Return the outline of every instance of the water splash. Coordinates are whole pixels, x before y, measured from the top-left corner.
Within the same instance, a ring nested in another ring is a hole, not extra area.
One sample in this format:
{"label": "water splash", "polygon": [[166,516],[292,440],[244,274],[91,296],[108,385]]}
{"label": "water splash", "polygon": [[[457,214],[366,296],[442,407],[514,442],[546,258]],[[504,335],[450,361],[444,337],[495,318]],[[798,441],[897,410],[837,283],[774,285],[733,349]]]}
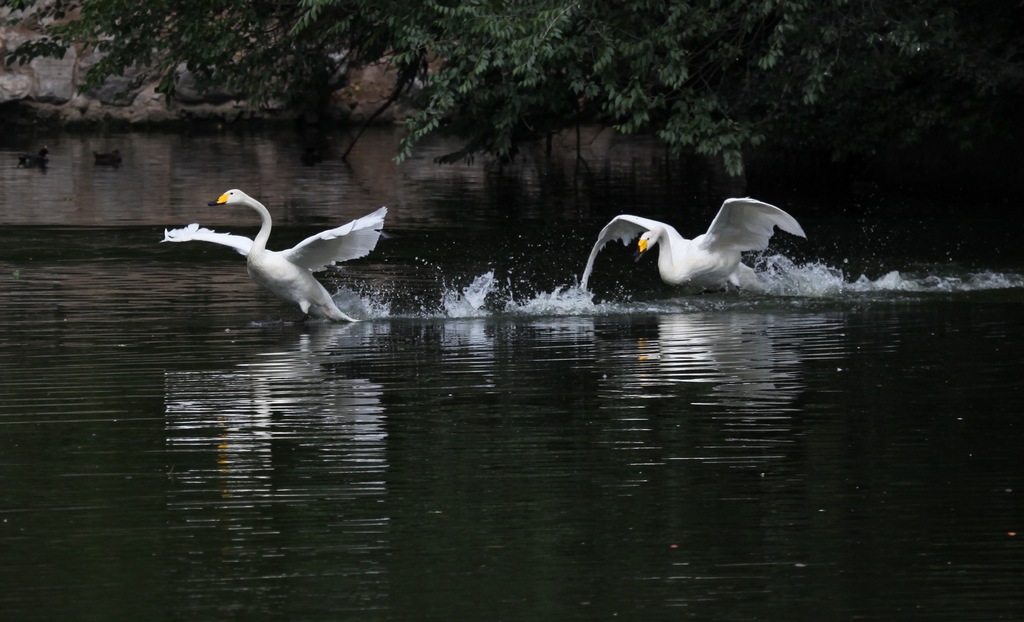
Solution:
{"label": "water splash", "polygon": [[505,308],[506,312],[529,315],[576,315],[597,312],[601,307],[593,302],[594,294],[575,286],[569,287],[557,287],[550,293],[537,293],[531,297],[519,302],[512,300],[507,300]]}
{"label": "water splash", "polygon": [[341,287],[332,297],[339,308],[353,317],[358,318],[387,318],[392,316],[392,305],[384,289],[380,288],[373,292],[361,293],[346,287]]}
{"label": "water splash", "polygon": [[443,317],[454,318],[479,317],[497,314],[538,316],[576,315],[600,312],[599,307],[593,303],[593,292],[581,290],[578,286],[560,286],[549,292],[537,292],[518,299],[511,282],[501,283],[495,278],[494,269],[475,278],[470,285],[460,290],[454,289],[445,292],[442,301]]}
{"label": "water splash", "polygon": [[761,257],[756,263],[758,274],[767,289],[764,293],[736,291],[698,295],[672,293],[670,297],[637,300],[627,293],[595,301],[595,293],[579,289],[577,284],[555,286],[549,291],[534,291],[528,281],[513,283],[511,278],[500,279],[493,268],[473,278],[467,286],[440,282],[436,298],[430,293],[405,294],[397,285],[367,284],[362,292],[344,288],[334,296],[340,308],[356,317],[367,319],[420,318],[473,318],[503,316],[510,317],[523,316],[534,317],[722,311],[779,305],[781,300],[793,305],[854,302],[881,296],[902,296],[910,294],[955,293],[1002,289],[1024,288],[1024,275],[989,271],[969,272],[947,268],[944,274],[938,266],[923,267],[917,272],[889,271],[874,279],[862,274],[853,278],[842,269],[819,262],[797,263],[781,255]]}
{"label": "water splash", "polygon": [[455,318],[478,317],[489,315],[485,307],[486,298],[497,289],[493,269],[484,274],[475,278],[470,285],[459,291],[448,290],[443,294],[442,305],[446,317]]}
{"label": "water splash", "polygon": [[909,292],[914,293],[950,293],[1019,288],[1024,287],[1024,275],[1000,273],[989,271],[972,272],[943,270],[936,266],[926,266],[920,273],[891,270],[874,280],[863,274],[855,278],[848,277],[843,270],[817,262],[798,264],[781,255],[773,255],[761,259],[757,264],[758,273],[770,294],[790,296],[817,297],[837,297],[861,293]]}

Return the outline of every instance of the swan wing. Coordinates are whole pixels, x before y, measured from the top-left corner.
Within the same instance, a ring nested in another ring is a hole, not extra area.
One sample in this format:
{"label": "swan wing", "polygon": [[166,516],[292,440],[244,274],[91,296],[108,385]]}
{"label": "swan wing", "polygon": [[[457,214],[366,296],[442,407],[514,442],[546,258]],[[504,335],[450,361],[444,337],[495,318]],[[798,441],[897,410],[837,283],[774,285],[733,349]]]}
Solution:
{"label": "swan wing", "polygon": [[671,227],[661,222],[633,215],[623,214],[615,217],[602,229],[588,259],[585,269],[580,282],[580,288],[586,290],[596,257],[603,248],[609,241],[616,240],[627,246],[636,238],[645,232],[660,226],[675,231]]}
{"label": "swan wing", "polygon": [[165,236],[162,242],[177,242],[200,241],[210,242],[230,247],[234,249],[241,254],[247,255],[253,242],[250,238],[243,236],[216,232],[206,228],[202,228],[194,222],[186,227],[170,230],[165,230]]}
{"label": "swan wing", "polygon": [[701,245],[706,250],[731,248],[740,251],[762,250],[766,248],[776,226],[789,233],[802,237],[807,237],[798,222],[786,212],[772,205],[750,198],[733,198],[725,201],[703,238]]}
{"label": "swan wing", "polygon": [[304,240],[293,248],[282,253],[289,261],[312,272],[320,271],[336,263],[365,256],[374,249],[380,236],[387,210],[385,206],[374,212],[344,225],[312,236]]}

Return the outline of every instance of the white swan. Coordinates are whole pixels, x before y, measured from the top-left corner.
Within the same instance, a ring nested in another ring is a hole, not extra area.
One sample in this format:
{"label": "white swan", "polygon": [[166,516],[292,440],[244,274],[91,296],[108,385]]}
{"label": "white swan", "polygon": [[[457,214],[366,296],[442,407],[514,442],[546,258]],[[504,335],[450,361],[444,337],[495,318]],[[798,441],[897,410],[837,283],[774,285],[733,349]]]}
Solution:
{"label": "white swan", "polygon": [[686,285],[699,289],[720,288],[730,283],[738,287],[760,290],[764,289],[752,269],[741,262],[742,251],[762,250],[767,247],[775,226],[794,235],[806,237],[799,223],[791,216],[779,208],[751,198],[733,198],[725,201],[710,226],[707,232],[691,240],[684,238],[671,226],[651,219],[630,215],[618,215],[602,229],[590,255],[580,283],[580,288],[586,290],[596,256],[609,240],[618,240],[627,245],[640,234],[636,259],[658,244],[662,245],[657,263],[661,277],[669,285]]}
{"label": "white swan", "polygon": [[247,256],[247,272],[255,282],[283,300],[296,304],[304,314],[327,319],[352,322],[357,321],[338,309],[327,291],[311,274],[339,262],[365,256],[376,247],[388,208],[383,207],[370,214],[340,227],[319,233],[304,240],[293,248],[283,251],[271,251],[266,248],[272,225],[270,213],[263,204],[237,189],[231,189],[208,205],[245,205],[256,211],[261,217],[261,227],[254,240],[242,236],[216,232],[193,224],[183,228],[165,231],[164,242],[206,241],[228,246]]}

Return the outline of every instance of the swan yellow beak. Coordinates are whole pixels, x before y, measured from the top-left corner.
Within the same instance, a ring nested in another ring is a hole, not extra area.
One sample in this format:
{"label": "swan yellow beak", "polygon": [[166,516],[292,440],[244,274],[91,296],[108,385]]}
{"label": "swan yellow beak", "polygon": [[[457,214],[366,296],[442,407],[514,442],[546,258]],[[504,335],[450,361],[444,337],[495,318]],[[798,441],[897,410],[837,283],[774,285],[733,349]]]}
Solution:
{"label": "swan yellow beak", "polygon": [[634,261],[639,261],[649,248],[649,243],[647,239],[640,239],[638,242],[638,249],[634,256]]}
{"label": "swan yellow beak", "polygon": [[228,199],[228,193],[224,193],[217,200],[208,203],[209,206],[221,205],[226,203]]}

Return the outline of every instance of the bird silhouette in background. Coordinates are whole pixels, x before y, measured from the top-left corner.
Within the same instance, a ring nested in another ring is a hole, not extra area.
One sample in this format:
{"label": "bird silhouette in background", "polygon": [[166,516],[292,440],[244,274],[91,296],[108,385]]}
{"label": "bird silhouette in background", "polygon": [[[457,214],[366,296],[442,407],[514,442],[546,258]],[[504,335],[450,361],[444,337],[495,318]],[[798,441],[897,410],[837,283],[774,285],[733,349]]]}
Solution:
{"label": "bird silhouette in background", "polygon": [[323,161],[323,157],[320,149],[313,147],[307,147],[304,151],[301,157],[301,161],[307,166],[312,166]]}
{"label": "bird silhouette in background", "polygon": [[93,152],[95,164],[100,165],[119,166],[123,160],[119,150],[115,149],[108,153]]}
{"label": "bird silhouette in background", "polygon": [[45,169],[48,164],[48,149],[44,146],[39,151],[37,155],[29,154],[19,154],[18,157],[19,161],[17,166],[25,168],[38,168]]}

